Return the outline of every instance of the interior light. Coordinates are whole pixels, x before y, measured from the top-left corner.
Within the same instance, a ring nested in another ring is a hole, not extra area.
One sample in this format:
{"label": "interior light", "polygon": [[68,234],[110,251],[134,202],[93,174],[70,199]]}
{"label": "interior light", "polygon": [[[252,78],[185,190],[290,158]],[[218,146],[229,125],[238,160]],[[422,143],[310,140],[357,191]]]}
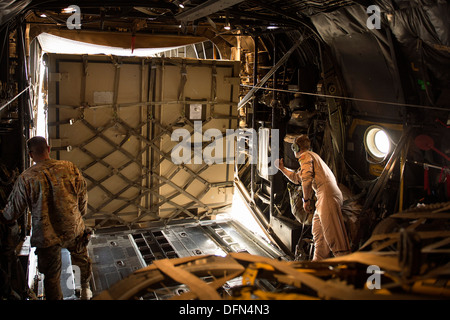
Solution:
{"label": "interior light", "polygon": [[389,139],[385,131],[380,130],[375,133],[374,140],[376,148],[382,152],[382,153],[387,154],[389,151],[390,147],[390,143]]}
{"label": "interior light", "polygon": [[380,160],[384,159],[390,151],[391,147],[391,143],[389,137],[386,132],[382,127],[378,126],[370,126],[366,131],[364,137],[364,143],[366,150],[371,157],[375,159]]}
{"label": "interior light", "polygon": [[179,0],[174,0],[174,3],[179,7],[182,9],[186,8],[185,7],[185,5],[181,2],[177,1]]}
{"label": "interior light", "polygon": [[225,30],[231,30],[231,25],[229,21],[229,13],[227,9],[226,12],[226,19],[224,27]]}
{"label": "interior light", "polygon": [[74,9],[70,7],[65,7],[67,8],[62,9],[62,13],[73,13],[74,11]]}

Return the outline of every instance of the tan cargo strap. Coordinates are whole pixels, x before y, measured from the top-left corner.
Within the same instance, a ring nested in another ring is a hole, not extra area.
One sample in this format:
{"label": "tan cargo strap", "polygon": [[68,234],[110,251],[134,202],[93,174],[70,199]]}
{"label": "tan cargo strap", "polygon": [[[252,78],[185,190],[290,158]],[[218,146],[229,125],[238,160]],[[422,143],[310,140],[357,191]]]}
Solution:
{"label": "tan cargo strap", "polygon": [[[226,282],[235,278],[241,275],[243,271],[239,271],[237,272],[231,273],[230,275],[219,279],[217,279],[208,284],[208,286],[209,286],[215,290],[216,290],[223,286]],[[196,298],[197,294],[193,291],[189,291],[182,294],[181,295],[172,297],[170,300],[191,300]]]}
{"label": "tan cargo strap", "polygon": [[180,283],[186,284],[190,289],[199,299],[204,300],[220,300],[221,298],[215,289],[202,280],[201,279],[180,267],[176,267],[171,260],[168,259],[156,260],[152,263],[162,272],[176,281]]}
{"label": "tan cargo strap", "polygon": [[[361,300],[386,299],[386,296],[381,294],[375,294],[366,290],[360,290],[354,289],[341,283],[337,283],[329,281],[325,281],[313,275],[302,272],[293,268],[293,264],[275,260],[269,258],[258,256],[254,256],[244,253],[229,253],[232,257],[239,261],[256,262],[269,264],[278,270],[293,278],[296,283],[301,283],[316,291],[319,297],[325,299]],[[413,298],[412,296],[400,295],[389,295],[389,299],[405,299],[406,296],[409,299]],[[348,262],[353,261],[351,255],[347,255],[345,260]],[[364,255],[357,255],[355,259],[361,261]],[[338,257],[334,259],[338,262]]]}

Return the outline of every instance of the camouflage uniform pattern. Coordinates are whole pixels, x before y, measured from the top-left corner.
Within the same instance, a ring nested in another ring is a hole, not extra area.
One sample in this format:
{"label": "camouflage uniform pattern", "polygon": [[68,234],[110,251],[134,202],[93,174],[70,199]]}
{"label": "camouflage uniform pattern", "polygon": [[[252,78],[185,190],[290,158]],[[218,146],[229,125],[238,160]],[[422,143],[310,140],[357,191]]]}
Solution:
{"label": "camouflage uniform pattern", "polygon": [[25,211],[27,207],[31,210],[32,226],[31,247],[44,248],[69,242],[82,235],[85,229],[83,218],[87,210],[87,193],[86,182],[77,167],[69,161],[49,159],[38,163],[24,171],[18,178],[10,195],[3,214],[6,220],[13,221],[20,217]]}

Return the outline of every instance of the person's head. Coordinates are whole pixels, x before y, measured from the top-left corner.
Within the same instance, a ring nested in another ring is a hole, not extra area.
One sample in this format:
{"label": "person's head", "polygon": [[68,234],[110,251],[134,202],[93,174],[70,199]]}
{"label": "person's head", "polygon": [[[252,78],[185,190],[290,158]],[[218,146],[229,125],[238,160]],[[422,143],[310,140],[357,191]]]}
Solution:
{"label": "person's head", "polygon": [[27,142],[27,147],[29,155],[32,157],[35,162],[43,161],[44,160],[49,159],[50,148],[47,143],[46,139],[44,137],[36,136],[37,137],[30,138]]}
{"label": "person's head", "polygon": [[307,135],[303,134],[297,137],[296,137],[292,145],[292,150],[297,158],[299,158],[302,153],[309,150],[310,148],[310,141]]}

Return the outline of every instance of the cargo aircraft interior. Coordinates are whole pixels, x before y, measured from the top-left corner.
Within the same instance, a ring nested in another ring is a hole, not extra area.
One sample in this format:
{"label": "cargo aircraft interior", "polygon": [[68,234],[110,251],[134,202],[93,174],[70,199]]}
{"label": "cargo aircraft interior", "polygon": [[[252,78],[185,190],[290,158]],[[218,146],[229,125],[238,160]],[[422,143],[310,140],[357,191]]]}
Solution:
{"label": "cargo aircraft interior", "polygon": [[[89,233],[87,251],[91,261],[90,300],[401,300],[450,299],[450,2],[443,0],[121,0],[0,0],[0,210],[5,209],[23,172],[34,165],[27,150],[27,140],[38,135],[47,138],[51,159],[71,161],[80,171],[87,185],[87,212],[82,218]],[[46,300],[44,277],[38,266],[37,248],[32,246],[33,220],[30,206],[16,221],[0,223],[0,299],[5,300]],[[313,180],[319,182],[319,164],[326,164],[342,197],[338,222],[350,249],[344,254],[332,251],[336,238],[317,234],[318,225],[329,227],[325,216],[332,199],[321,193],[319,183],[310,193],[303,174],[306,161],[298,146],[299,137],[306,137],[315,156]],[[60,282],[64,300],[81,300],[80,271],[67,248],[61,248]],[[327,256],[317,259],[320,242],[331,247]]]}

